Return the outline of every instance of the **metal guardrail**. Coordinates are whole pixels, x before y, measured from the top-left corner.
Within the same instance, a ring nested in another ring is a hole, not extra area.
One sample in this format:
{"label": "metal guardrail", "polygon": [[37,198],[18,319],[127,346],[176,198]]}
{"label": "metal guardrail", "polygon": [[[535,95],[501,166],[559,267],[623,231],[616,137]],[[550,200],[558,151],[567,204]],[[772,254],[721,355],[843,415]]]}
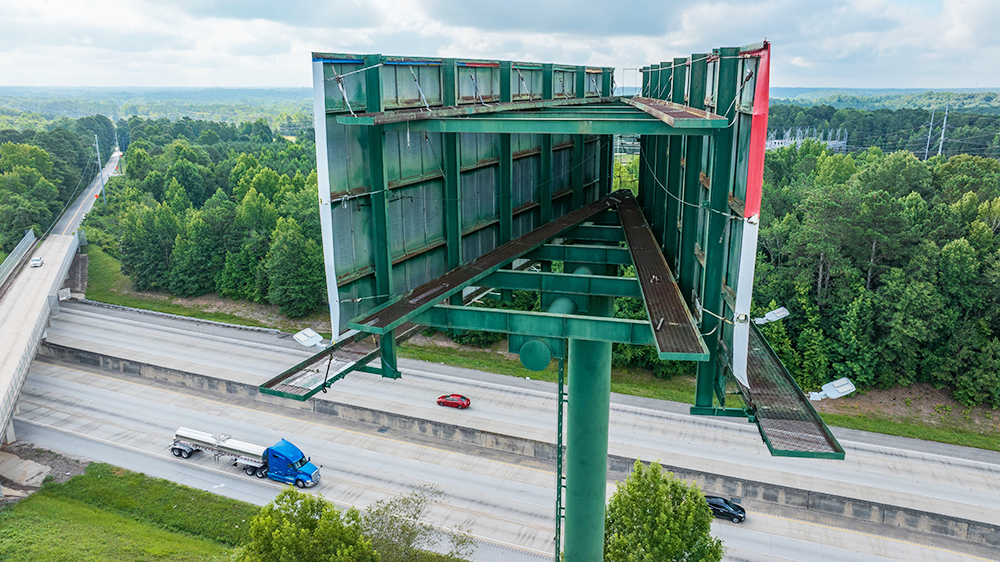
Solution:
{"label": "metal guardrail", "polygon": [[3,286],[7,279],[30,249],[36,240],[36,237],[33,230],[29,228],[21,240],[14,249],[0,265],[0,286]]}
{"label": "metal guardrail", "polygon": [[41,312],[38,316],[30,332],[29,344],[24,349],[14,372],[10,385],[6,389],[1,389],[4,397],[0,401],[0,432],[5,431],[9,424],[23,384],[30,366],[35,357],[43,332],[46,328],[51,310],[51,299],[46,299]]}

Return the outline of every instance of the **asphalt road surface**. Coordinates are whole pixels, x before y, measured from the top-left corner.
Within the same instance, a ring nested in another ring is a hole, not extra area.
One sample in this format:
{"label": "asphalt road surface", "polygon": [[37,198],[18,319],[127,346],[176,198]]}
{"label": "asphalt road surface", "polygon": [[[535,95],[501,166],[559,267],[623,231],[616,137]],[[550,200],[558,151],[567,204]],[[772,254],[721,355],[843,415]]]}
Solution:
{"label": "asphalt road surface", "polygon": [[[432,508],[428,518],[443,528],[458,524],[471,530],[481,544],[474,560],[511,562],[544,559],[550,555],[554,475],[546,469],[415,442],[402,435],[350,429],[250,407],[241,407],[168,389],[76,369],[35,362],[23,392],[16,429],[18,437],[42,447],[100,460],[261,505],[278,492],[278,484],[256,480],[204,454],[187,460],[175,459],[167,449],[174,431],[180,425],[226,433],[265,445],[286,437],[312,456],[313,462],[324,466],[322,484],[312,489],[340,505],[362,507],[380,499],[407,492],[423,484],[437,485],[445,494]],[[760,513],[751,513],[746,523],[739,526],[719,519],[712,527],[730,549],[727,560],[874,560],[984,560],[927,546],[791,520]]]}

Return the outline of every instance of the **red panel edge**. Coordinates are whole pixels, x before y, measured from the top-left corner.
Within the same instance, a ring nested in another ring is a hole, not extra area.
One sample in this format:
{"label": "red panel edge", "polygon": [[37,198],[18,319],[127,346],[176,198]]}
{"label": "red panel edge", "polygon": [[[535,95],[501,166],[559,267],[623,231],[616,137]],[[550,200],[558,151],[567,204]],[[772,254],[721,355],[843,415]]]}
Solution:
{"label": "red panel edge", "polygon": [[749,151],[748,172],[744,216],[748,218],[759,214],[760,210],[762,189],[769,103],[769,65],[770,43],[765,41],[763,48],[756,52],[743,55],[759,56],[751,128],[751,135]]}

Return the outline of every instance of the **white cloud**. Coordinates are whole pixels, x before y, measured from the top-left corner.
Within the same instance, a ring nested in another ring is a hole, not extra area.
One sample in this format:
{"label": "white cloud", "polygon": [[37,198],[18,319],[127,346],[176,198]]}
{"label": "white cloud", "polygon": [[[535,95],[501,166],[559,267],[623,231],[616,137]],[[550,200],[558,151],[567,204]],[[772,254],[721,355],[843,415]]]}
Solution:
{"label": "white cloud", "polygon": [[300,0],[229,2],[210,0],[162,2],[151,0],[74,2],[67,0],[0,0],[0,85],[300,87],[310,85],[309,55],[311,51],[512,59],[618,67],[618,83],[629,85],[636,80],[620,72],[623,67],[637,67],[719,47],[751,44],[768,37],[774,49],[772,83],[776,86],[906,87],[965,87],[977,84],[1000,86],[1000,44],[994,30],[1000,28],[1000,4],[994,0],[762,0],[691,3],[641,0],[625,5],[586,0],[543,2],[507,0],[500,5],[456,0]]}

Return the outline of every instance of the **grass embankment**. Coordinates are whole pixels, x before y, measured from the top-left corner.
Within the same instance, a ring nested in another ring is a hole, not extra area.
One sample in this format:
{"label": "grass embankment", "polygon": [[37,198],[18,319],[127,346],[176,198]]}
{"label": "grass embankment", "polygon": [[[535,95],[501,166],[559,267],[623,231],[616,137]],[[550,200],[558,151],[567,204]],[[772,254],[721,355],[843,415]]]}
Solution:
{"label": "grass embankment", "polygon": [[88,251],[89,260],[88,273],[88,283],[86,293],[88,299],[100,302],[202,319],[250,326],[271,327],[242,317],[226,313],[209,312],[175,303],[170,296],[138,296],[128,290],[129,278],[121,274],[119,262],[95,246],[91,246]]}
{"label": "grass embankment", "polygon": [[1000,451],[1000,435],[994,434],[985,434],[956,427],[939,427],[926,424],[896,421],[870,415],[852,415],[825,413],[820,413],[821,417],[828,425],[838,427],[944,443],[996,451]]}
{"label": "grass embankment", "polygon": [[156,560],[227,560],[232,548],[244,539],[251,518],[259,511],[259,507],[104,464],[89,465],[85,474],[74,477],[64,484],[47,483],[42,489],[14,506],[0,509],[0,560],[34,562],[55,560],[94,561],[112,560],[125,562]]}

